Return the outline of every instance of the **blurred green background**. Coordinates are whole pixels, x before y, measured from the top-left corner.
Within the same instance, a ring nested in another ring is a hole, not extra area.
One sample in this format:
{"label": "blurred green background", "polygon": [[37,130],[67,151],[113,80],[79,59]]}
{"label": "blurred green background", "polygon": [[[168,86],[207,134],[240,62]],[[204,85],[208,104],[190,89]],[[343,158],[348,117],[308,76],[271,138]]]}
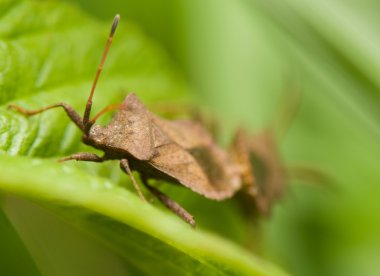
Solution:
{"label": "blurred green background", "polygon": [[[322,170],[333,179],[333,187],[323,187],[293,180],[285,198],[276,206],[272,217],[260,223],[261,231],[255,239],[260,240],[260,248],[256,251],[294,275],[380,275],[380,108],[380,37],[379,2],[372,0],[359,1],[355,0],[286,0],[282,1],[262,0],[213,0],[207,1],[163,0],[159,1],[137,0],[96,1],[80,0],[75,2],[88,12],[110,23],[115,13],[138,23],[145,33],[157,40],[174,60],[193,87],[200,105],[211,110],[220,123],[222,144],[229,140],[233,131],[238,125],[244,125],[254,131],[267,126],[275,113],[280,99],[284,92],[284,81],[289,76],[295,76],[304,94],[300,110],[285,139],[281,141],[280,146],[286,165],[298,164],[311,166]],[[12,243],[23,247],[21,242],[10,229],[7,233],[12,239]],[[24,263],[35,269],[26,253]]]}

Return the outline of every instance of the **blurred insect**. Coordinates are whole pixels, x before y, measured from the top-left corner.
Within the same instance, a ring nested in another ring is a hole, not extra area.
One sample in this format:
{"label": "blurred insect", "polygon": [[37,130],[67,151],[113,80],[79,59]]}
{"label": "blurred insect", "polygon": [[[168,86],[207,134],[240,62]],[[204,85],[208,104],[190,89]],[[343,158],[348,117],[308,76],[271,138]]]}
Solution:
{"label": "blurred insect", "polygon": [[280,197],[284,192],[288,177],[279,153],[277,146],[275,132],[275,127],[281,128],[284,134],[298,108],[300,97],[299,90],[293,89],[285,92],[288,92],[281,107],[278,110],[278,114],[273,123],[277,125],[271,125],[261,132],[254,135],[248,134],[246,130],[242,129],[237,130],[230,148],[231,157],[242,167],[242,191],[244,195],[248,196],[248,200],[252,205],[252,198],[254,203],[256,212],[260,215],[269,215],[274,201]]}
{"label": "blurred insect", "polygon": [[[176,202],[147,182],[151,179],[164,180],[171,183],[182,185],[207,198],[215,200],[222,200],[232,196],[240,189],[241,182],[238,166],[231,161],[227,152],[218,147],[209,133],[198,122],[187,120],[169,121],[156,116],[147,109],[134,93],[129,94],[121,104],[114,104],[106,107],[90,120],[93,95],[116,29],[120,16],[116,14],[103,55],[94,80],[84,113],[83,118],[69,105],[65,103],[59,103],[35,110],[27,110],[18,106],[12,105],[8,106],[26,115],[31,116],[58,107],[62,107],[70,118],[83,133],[82,141],[86,144],[105,152],[103,156],[85,152],[77,153],[62,159],[59,161],[75,160],[80,161],[103,162],[109,160],[120,160],[120,168],[129,175],[135,188],[141,199],[146,200],[139,186],[132,173],[134,169],[139,172],[142,181],[149,191],[153,194],[168,208],[191,225],[195,227],[195,221],[192,215]],[[105,113],[112,110],[119,110],[107,126],[95,125],[96,120]]]}
{"label": "blurred insect", "polygon": [[246,211],[256,216],[269,216],[275,202],[280,199],[286,190],[288,182],[292,179],[303,180],[310,182],[329,184],[329,180],[324,173],[317,169],[310,166],[285,166],[278,148],[278,140],[283,139],[291,124],[299,108],[302,96],[299,87],[294,83],[289,82],[285,90],[285,93],[272,123],[267,128],[260,132],[253,135],[248,133],[245,129],[240,129],[236,132],[230,148],[230,154],[234,161],[241,166],[241,174],[242,186],[241,191]]}

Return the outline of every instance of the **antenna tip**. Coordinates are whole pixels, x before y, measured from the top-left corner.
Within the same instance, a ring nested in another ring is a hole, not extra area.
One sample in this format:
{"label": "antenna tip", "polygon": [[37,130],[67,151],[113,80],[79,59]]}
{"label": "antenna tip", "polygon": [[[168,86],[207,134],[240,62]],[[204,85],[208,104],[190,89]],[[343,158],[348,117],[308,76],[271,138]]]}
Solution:
{"label": "antenna tip", "polygon": [[116,15],[113,22],[111,29],[110,36],[111,37],[113,36],[116,30],[118,23],[120,19],[120,15],[118,14],[116,14]]}

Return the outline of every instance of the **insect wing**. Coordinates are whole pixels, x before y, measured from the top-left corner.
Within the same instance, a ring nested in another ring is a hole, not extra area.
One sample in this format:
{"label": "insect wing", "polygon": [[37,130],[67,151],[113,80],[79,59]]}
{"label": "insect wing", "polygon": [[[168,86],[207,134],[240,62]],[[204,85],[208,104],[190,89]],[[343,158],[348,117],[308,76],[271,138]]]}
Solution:
{"label": "insect wing", "polygon": [[[220,200],[230,197],[239,187],[240,182],[237,176],[231,183],[231,179],[223,179],[224,183],[218,182],[213,182],[218,178],[210,176],[215,176],[216,170],[220,171],[220,168],[211,167],[210,163],[208,163],[207,158],[212,158],[215,156],[209,156],[205,158],[206,155],[210,155],[207,148],[197,149],[197,154],[193,151],[189,152],[185,150],[175,143],[171,143],[157,147],[158,154],[150,161],[151,165],[163,172],[176,179],[180,183],[197,193],[211,199]],[[197,160],[203,158],[203,161]],[[206,162],[209,164],[204,166]]]}
{"label": "insect wing", "polygon": [[185,149],[189,149],[201,146],[211,145],[213,142],[212,138],[204,128],[197,122],[192,121],[188,120],[181,120],[171,121],[163,119],[155,115],[154,120],[155,124],[171,139],[180,146]]}
{"label": "insect wing", "polygon": [[214,199],[220,199],[220,200],[228,198],[234,195],[237,190],[241,187],[240,171],[240,167],[231,161],[231,159],[224,150],[215,145],[206,146],[193,148],[189,151],[196,160],[205,173],[215,192]]}

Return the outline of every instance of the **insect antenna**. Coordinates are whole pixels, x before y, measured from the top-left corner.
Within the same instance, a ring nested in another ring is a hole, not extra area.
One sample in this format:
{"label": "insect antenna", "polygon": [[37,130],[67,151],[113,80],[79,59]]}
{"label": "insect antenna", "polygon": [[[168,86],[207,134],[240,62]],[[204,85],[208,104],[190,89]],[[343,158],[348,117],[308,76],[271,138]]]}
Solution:
{"label": "insect antenna", "polygon": [[92,101],[93,96],[96,86],[98,80],[101,72],[110,47],[119,21],[120,20],[120,16],[121,15],[117,14],[114,19],[108,39],[97,71],[92,87],[89,97],[87,101],[86,107],[83,118],[83,122],[84,130],[85,134],[88,134],[89,131],[93,123],[93,122],[89,120],[90,114],[91,113]]}
{"label": "insect antenna", "polygon": [[285,93],[283,93],[282,98],[279,103],[277,111],[274,116],[272,120],[271,126],[272,130],[274,130],[276,134],[276,140],[280,141],[283,140],[294,121],[296,115],[299,110],[303,96],[303,93],[298,82],[293,79],[289,79],[285,84]]}
{"label": "insect antenna", "polygon": [[107,106],[103,109],[97,114],[89,121],[89,124],[92,125],[96,122],[96,120],[104,114],[108,112],[113,110],[120,109],[123,105],[119,103],[117,104],[111,104]]}

